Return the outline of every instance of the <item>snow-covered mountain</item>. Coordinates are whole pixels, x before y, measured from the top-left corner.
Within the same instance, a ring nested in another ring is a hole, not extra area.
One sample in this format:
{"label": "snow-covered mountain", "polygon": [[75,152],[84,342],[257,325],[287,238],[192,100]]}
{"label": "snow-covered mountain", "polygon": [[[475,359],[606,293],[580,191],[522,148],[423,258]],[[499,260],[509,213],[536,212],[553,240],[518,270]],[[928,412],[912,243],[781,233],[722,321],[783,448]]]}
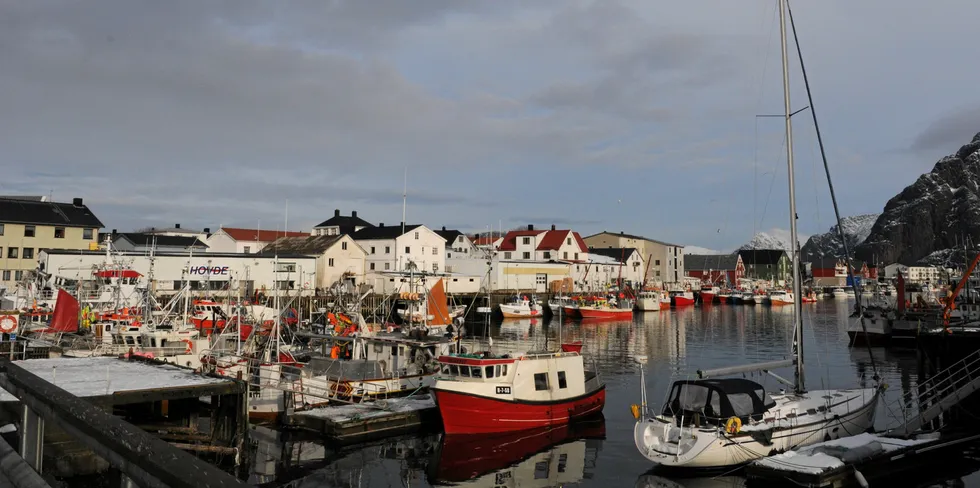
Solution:
{"label": "snow-covered mountain", "polygon": [[706,248],[698,246],[684,246],[684,254],[705,255],[719,255],[730,254],[730,252],[724,251],[720,251]]}
{"label": "snow-covered mountain", "polygon": [[759,232],[747,243],[739,247],[738,250],[780,249],[789,252],[791,251],[791,247],[789,243],[790,239],[764,232]]}
{"label": "snow-covered mountain", "polygon": [[[804,257],[813,259],[824,257],[841,257],[844,253],[837,226],[835,223],[827,233],[812,235],[801,250]],[[866,214],[842,218],[842,225],[849,249],[853,252],[859,244],[863,243],[869,235],[880,214]]]}
{"label": "snow-covered mountain", "polygon": [[922,175],[899,194],[888,201],[864,242],[858,246],[856,255],[861,259],[887,263],[899,262],[910,266],[927,258],[932,262],[946,259],[946,254],[938,251],[962,248],[964,240],[969,240],[973,245],[980,243],[980,132],[973,137],[971,142],[961,147],[956,153],[938,160],[931,172]]}

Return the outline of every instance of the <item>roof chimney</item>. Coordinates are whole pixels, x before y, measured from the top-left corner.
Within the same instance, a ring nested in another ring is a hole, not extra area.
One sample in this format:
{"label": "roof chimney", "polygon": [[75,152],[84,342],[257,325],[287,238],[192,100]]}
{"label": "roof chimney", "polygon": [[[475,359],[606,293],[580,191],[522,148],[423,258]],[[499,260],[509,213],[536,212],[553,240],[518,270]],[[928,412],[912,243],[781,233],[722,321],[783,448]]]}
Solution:
{"label": "roof chimney", "polygon": [[73,206],[80,207],[83,205],[83,199],[81,198],[73,198]]}
{"label": "roof chimney", "polygon": [[529,231],[533,231],[534,229],[532,224],[528,224],[527,229]]}
{"label": "roof chimney", "polygon": [[335,215],[335,217],[339,217],[340,215],[340,211],[339,209],[335,209],[334,217]]}
{"label": "roof chimney", "polygon": [[112,235],[116,235],[117,233],[117,229],[112,229],[111,233]]}
{"label": "roof chimney", "polygon": [[621,235],[624,235],[625,234],[624,231],[621,231]]}
{"label": "roof chimney", "polygon": [[553,224],[551,225],[551,229],[552,231],[556,230],[556,228],[555,224]]}
{"label": "roof chimney", "polygon": [[175,229],[180,229],[180,224],[178,223],[175,224]]}
{"label": "roof chimney", "polygon": [[381,224],[380,222],[378,227],[382,228],[384,227],[384,223],[382,222]]}
{"label": "roof chimney", "polygon": [[446,231],[446,227],[444,226],[442,226],[442,231]]}
{"label": "roof chimney", "polygon": [[203,230],[203,233],[208,234],[210,234],[210,229],[209,227],[205,227]]}
{"label": "roof chimney", "polygon": [[357,211],[352,211],[351,217],[354,218],[358,217],[357,216]]}

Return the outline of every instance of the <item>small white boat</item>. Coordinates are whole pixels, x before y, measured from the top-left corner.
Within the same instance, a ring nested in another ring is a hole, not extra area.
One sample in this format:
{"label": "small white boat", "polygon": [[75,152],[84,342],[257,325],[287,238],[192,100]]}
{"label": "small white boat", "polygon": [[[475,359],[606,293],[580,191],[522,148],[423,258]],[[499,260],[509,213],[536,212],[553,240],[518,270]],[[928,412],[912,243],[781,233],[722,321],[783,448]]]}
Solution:
{"label": "small white boat", "polygon": [[564,313],[563,311],[564,307],[569,306],[572,302],[571,297],[563,295],[559,295],[551,298],[548,302],[548,306],[551,311],[553,315],[557,316]]}
{"label": "small white boat", "polygon": [[643,291],[638,294],[636,303],[635,305],[637,310],[644,311],[659,311],[661,308],[661,293],[656,291]]}
{"label": "small white boat", "polygon": [[506,318],[528,318],[541,316],[544,308],[536,301],[534,296],[514,296],[509,302],[498,305],[502,315]]}

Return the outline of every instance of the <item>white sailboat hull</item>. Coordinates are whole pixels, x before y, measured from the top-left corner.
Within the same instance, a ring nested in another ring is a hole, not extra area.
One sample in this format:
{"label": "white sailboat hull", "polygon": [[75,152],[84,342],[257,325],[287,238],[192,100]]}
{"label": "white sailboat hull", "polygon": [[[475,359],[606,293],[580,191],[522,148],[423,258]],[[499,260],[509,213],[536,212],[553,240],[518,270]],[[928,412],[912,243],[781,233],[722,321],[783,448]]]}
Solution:
{"label": "white sailboat hull", "polygon": [[[743,427],[737,434],[728,434],[724,429],[711,426],[678,428],[672,418],[659,416],[638,421],[634,429],[634,441],[641,454],[651,461],[664,466],[694,468],[720,468],[737,466],[777,453],[820,442],[863,433],[873,426],[878,396],[876,388],[847,390],[821,390],[808,392],[801,401],[795,395],[773,396],[778,405],[769,411],[776,413],[778,420],[769,424],[769,429],[764,422]],[[771,429],[771,437],[768,443],[757,436]],[[791,417],[785,415],[794,412],[800,413]],[[815,410],[823,405],[823,411]],[[832,400],[824,400],[828,395]]]}

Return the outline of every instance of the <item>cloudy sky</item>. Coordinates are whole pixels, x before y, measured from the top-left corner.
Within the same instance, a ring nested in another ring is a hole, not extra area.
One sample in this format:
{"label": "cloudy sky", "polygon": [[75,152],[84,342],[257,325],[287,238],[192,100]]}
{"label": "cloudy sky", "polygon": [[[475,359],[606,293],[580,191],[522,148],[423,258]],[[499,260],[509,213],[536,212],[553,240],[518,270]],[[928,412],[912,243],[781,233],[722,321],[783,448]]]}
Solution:
{"label": "cloudy sky", "polygon": [[[581,232],[623,231],[686,244],[726,250],[748,240],[754,231],[788,228],[783,128],[780,119],[754,117],[783,111],[776,0],[618,1],[301,0],[284,2],[244,0],[146,0],[0,1],[0,193],[49,194],[61,200],[82,196],[110,229],[181,224],[185,227],[284,226],[287,205],[290,229],[305,230],[342,208],[375,222],[400,222],[403,175],[408,172],[408,221],[471,230],[526,224],[569,226]],[[980,1],[825,0],[795,3],[794,12],[843,214],[879,212],[888,199],[980,131],[980,97],[974,32]],[[834,222],[812,125],[806,112],[794,118],[801,233],[823,232]],[[795,109],[807,106],[794,55],[792,84]]]}

